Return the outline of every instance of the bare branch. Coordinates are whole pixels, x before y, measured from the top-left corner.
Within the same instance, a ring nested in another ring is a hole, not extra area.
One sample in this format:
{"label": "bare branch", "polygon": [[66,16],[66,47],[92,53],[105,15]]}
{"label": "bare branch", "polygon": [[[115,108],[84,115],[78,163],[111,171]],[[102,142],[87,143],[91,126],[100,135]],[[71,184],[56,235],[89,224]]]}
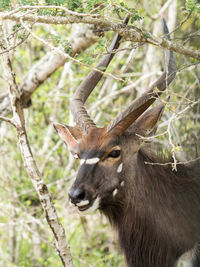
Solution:
{"label": "bare branch", "polygon": [[0,120],[7,122],[13,125],[14,126],[16,126],[13,120],[13,119],[8,118],[3,116],[0,116]]}
{"label": "bare branch", "polygon": [[6,49],[4,49],[0,51],[0,55],[8,52],[12,50],[13,50],[20,45],[29,37],[30,33],[28,33],[23,39],[14,45],[12,46],[10,46]]}
{"label": "bare branch", "polygon": [[13,118],[17,131],[19,143],[20,148],[26,170],[39,196],[40,201],[45,213],[47,221],[53,233],[56,240],[56,248],[63,265],[67,267],[72,267],[73,265],[71,256],[65,235],[65,231],[60,222],[58,218],[56,210],[52,202],[50,194],[46,185],[44,182],[38,169],[31,150],[26,132],[23,111],[20,102],[19,94],[15,79],[14,73],[12,69],[11,62],[7,54],[3,54],[4,78],[8,82],[9,88],[9,95],[13,113]]}
{"label": "bare branch", "polygon": [[[30,98],[32,94],[38,87],[41,84],[52,74],[60,67],[64,64],[66,59],[65,56],[55,51],[51,51],[48,53],[32,67],[24,79],[24,80],[19,87],[19,90],[20,100],[23,107],[27,107],[29,104]],[[0,114],[4,115],[4,116],[10,113],[12,109],[11,108],[10,102],[8,94],[3,94],[5,95],[0,96]]]}
{"label": "bare branch", "polygon": [[32,36],[38,40],[43,43],[51,49],[52,49],[58,52],[63,55],[67,58],[77,63],[97,72],[104,74],[113,78],[114,79],[118,80],[123,81],[123,79],[119,78],[116,76],[110,73],[106,73],[97,68],[91,68],[91,66],[80,61],[74,58],[60,49],[61,48],[55,47],[43,39],[38,36],[27,27],[24,23],[22,17],[20,20],[21,23],[24,27]]}
{"label": "bare branch", "polygon": [[[160,161],[160,163],[158,162],[155,163],[149,162],[144,162],[145,164],[154,165],[158,165],[163,166],[168,165],[172,165],[172,168],[174,163],[172,162],[161,163]],[[192,162],[197,162],[200,158],[200,157],[187,161],[181,162],[177,162],[176,165],[184,165],[188,164]]]}
{"label": "bare branch", "polygon": [[172,137],[170,129],[171,129],[171,124],[174,119],[176,115],[173,113],[171,117],[168,122],[168,126],[167,131],[169,138],[169,144],[171,145],[172,149],[171,149],[173,161],[174,161],[172,165],[172,170],[178,171],[177,170],[177,160],[175,154],[175,147],[177,147],[173,144],[172,139]]}
{"label": "bare branch", "polygon": [[[58,49],[59,51],[56,50],[50,51],[31,68],[28,73],[19,87],[19,94],[21,103],[24,108],[28,107],[30,104],[30,97],[40,85],[60,67],[63,66],[66,61],[66,54],[59,47]],[[73,52],[72,50],[72,55],[79,53],[86,49],[93,43],[97,40],[95,39],[94,41],[94,37],[91,33],[90,35],[86,34],[86,28],[83,36],[80,38],[79,36],[79,43],[74,45],[72,43]],[[8,94],[2,94],[0,97],[0,115],[5,116],[12,111]],[[76,33],[76,36],[72,35],[71,42],[73,43],[74,39],[78,39]],[[9,49],[1,51],[3,54],[6,50],[8,52],[10,49],[15,47],[10,47]],[[27,34],[30,35],[30,32]]]}
{"label": "bare branch", "polygon": [[64,25],[68,24],[79,23],[92,24],[96,26],[101,29],[108,28],[112,31],[116,32],[124,38],[124,40],[133,42],[146,43],[152,44],[161,47],[166,48],[173,51],[193,58],[200,59],[200,51],[189,48],[177,43],[167,40],[163,38],[154,36],[150,33],[142,29],[132,26],[125,26],[119,23],[115,23],[107,19],[103,18],[99,18],[88,16],[80,16],[70,15],[66,17],[58,16],[42,16],[35,14],[25,14],[21,12],[11,14],[4,12],[0,12],[0,18],[3,20],[7,19],[14,20],[19,22],[23,16],[23,21],[30,21],[35,22],[36,20],[40,23],[57,24],[64,24]]}
{"label": "bare branch", "polygon": [[34,10],[49,9],[53,9],[65,11],[66,14],[68,14],[76,16],[82,16],[82,17],[86,16],[97,17],[98,15],[99,14],[94,14],[80,13],[70,10],[63,6],[47,5],[49,6],[41,5],[37,6],[31,5],[24,5],[26,6],[21,6],[15,9],[10,12],[7,12],[7,15],[12,15],[17,13],[22,10]]}

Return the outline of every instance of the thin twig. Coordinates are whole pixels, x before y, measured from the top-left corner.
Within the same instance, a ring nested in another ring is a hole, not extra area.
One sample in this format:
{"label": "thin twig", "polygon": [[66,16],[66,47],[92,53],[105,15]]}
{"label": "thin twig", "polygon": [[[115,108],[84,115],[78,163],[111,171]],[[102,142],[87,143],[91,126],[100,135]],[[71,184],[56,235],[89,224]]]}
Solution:
{"label": "thin twig", "polygon": [[65,13],[75,16],[79,16],[84,17],[84,16],[99,17],[99,15],[98,14],[84,13],[80,13],[70,10],[63,6],[47,5],[49,6],[43,5],[34,6],[30,5],[24,5],[26,6],[22,6],[17,8],[12,11],[7,13],[7,15],[12,15],[17,13],[21,10],[35,10],[48,9],[52,9],[61,10],[65,11]]}
{"label": "thin twig", "polygon": [[37,16],[37,22],[43,23],[56,24],[65,24],[63,25],[77,23],[91,24],[95,25],[100,28],[108,28],[122,36],[124,40],[133,42],[146,43],[152,44],[161,47],[165,48],[184,55],[198,59],[200,59],[200,51],[185,47],[180,43],[178,44],[160,37],[153,36],[150,32],[145,31],[144,29],[140,29],[134,26],[128,26],[124,27],[121,23],[116,23],[105,18],[99,18],[88,16],[71,16],[73,15],[65,16],[52,16],[36,15],[28,14],[30,15],[25,15],[19,12],[16,14],[8,15],[8,13],[0,12],[0,17],[2,20],[9,19],[17,21],[20,21],[22,15],[24,21],[35,21]]}
{"label": "thin twig", "polygon": [[3,116],[0,116],[0,120],[3,121],[7,122],[13,125],[14,126],[16,126],[14,120]]}
{"label": "thin twig", "polygon": [[9,47],[10,48],[5,49],[0,51],[0,55],[5,54],[3,53],[7,53],[16,48],[24,42],[30,35],[30,33],[29,33],[23,38],[25,39],[23,39],[14,45]]}
{"label": "thin twig", "polygon": [[[154,163],[150,162],[144,162],[145,164],[152,165],[162,165],[163,166],[168,165],[172,165],[172,168],[174,166],[174,162],[159,163],[159,162]],[[197,157],[197,158],[187,161],[180,162],[176,162],[176,165],[183,165],[196,161],[200,159],[200,157]]]}
{"label": "thin twig", "polygon": [[59,53],[63,55],[67,58],[79,64],[92,70],[94,70],[103,74],[107,76],[109,76],[116,80],[118,80],[124,82],[124,80],[110,73],[106,73],[102,71],[101,70],[94,67],[95,68],[91,68],[89,65],[82,62],[78,60],[66,53],[61,50],[60,48],[56,47],[55,47],[41,38],[39,37],[27,27],[24,23],[22,18],[20,18],[20,21],[24,28],[35,38],[53,50],[55,50],[59,52]]}

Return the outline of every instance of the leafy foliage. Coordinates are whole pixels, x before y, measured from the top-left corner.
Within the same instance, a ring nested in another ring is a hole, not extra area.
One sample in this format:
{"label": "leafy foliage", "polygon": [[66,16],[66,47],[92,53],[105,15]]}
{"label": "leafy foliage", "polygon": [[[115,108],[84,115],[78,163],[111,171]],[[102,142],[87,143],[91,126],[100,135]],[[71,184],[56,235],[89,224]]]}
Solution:
{"label": "leafy foliage", "polygon": [[9,9],[10,8],[11,0],[0,0],[0,9],[1,11],[7,9]]}
{"label": "leafy foliage", "polygon": [[186,9],[189,11],[193,11],[197,13],[200,13],[200,4],[195,0],[186,0]]}

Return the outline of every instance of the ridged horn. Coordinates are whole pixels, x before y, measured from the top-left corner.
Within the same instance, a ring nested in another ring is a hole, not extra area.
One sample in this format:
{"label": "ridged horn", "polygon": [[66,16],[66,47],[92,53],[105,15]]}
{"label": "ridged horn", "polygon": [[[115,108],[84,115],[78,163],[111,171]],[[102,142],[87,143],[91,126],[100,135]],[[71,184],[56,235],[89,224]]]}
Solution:
{"label": "ridged horn", "polygon": [[[119,114],[117,116],[107,127],[107,132],[111,132],[112,131],[116,132],[116,134],[122,134],[140,115],[144,113],[144,112],[161,94],[166,88],[173,80],[176,76],[177,68],[175,57],[173,52],[168,50],[166,50],[167,69],[151,86],[146,92],[136,99],[123,111]],[[168,28],[165,20],[163,18],[163,32],[165,36],[169,41],[170,39]]]}
{"label": "ridged horn", "polygon": [[[76,123],[79,126],[87,133],[90,127],[96,127],[96,125],[95,124],[88,114],[84,106],[84,104],[91,93],[102,77],[103,73],[93,70],[92,70],[86,78],[79,86],[74,94],[74,95],[70,103],[70,109]],[[107,51],[109,52],[105,55],[103,57],[97,65],[96,68],[104,72],[112,59],[114,55],[113,50],[117,49],[119,46],[121,38],[121,36],[117,34],[113,40],[110,46]],[[123,24],[127,24],[129,20],[129,16],[128,16],[124,19]]]}

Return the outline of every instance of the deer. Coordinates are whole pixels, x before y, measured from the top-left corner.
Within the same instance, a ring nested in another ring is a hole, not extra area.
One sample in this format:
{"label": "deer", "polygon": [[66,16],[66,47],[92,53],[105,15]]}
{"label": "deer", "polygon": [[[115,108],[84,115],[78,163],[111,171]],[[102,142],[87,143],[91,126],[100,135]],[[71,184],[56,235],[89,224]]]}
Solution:
{"label": "deer", "polygon": [[[119,47],[121,36],[116,35],[106,53],[97,65],[81,83],[75,92],[70,103],[70,109],[77,126],[70,126],[59,123],[54,123],[55,130],[68,147],[74,158],[80,160],[80,166],[75,181],[70,189],[68,194],[71,202],[81,212],[91,212],[98,209],[106,216],[118,235],[119,247],[124,255],[128,267],[176,267],[179,259],[185,252],[192,251],[192,267],[200,267],[200,166],[199,161],[188,164],[178,164],[175,172],[169,164],[153,164],[160,161],[160,157],[145,144],[144,138],[149,136],[154,130],[164,110],[165,104],[161,103],[152,108],[150,107],[176,77],[177,67],[174,52],[166,49],[167,70],[140,96],[130,103],[130,105],[120,112],[110,124],[101,128],[96,126],[84,107],[85,102],[102,77],[105,70],[114,56],[114,51]],[[166,38],[170,39],[168,28],[165,20],[163,20],[163,32]],[[127,16],[122,24],[124,28],[128,22]]]}

